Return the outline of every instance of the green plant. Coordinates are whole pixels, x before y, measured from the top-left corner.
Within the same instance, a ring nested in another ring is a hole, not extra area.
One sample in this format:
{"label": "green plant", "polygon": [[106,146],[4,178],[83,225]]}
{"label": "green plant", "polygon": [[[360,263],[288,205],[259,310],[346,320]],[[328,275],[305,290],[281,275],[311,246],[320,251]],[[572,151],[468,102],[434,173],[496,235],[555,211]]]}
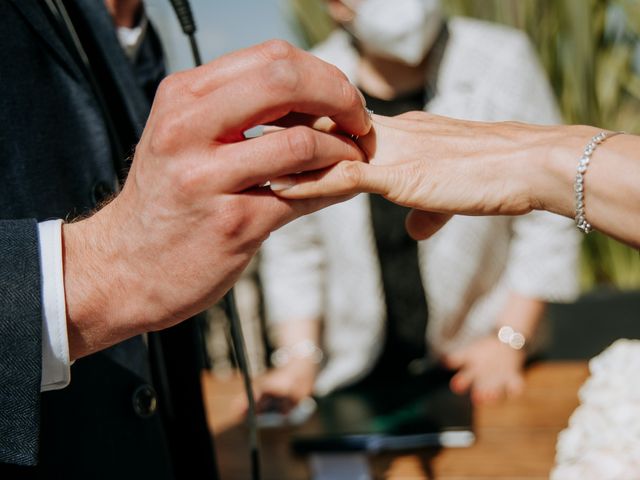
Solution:
{"label": "green plant", "polygon": [[[481,2],[468,0],[449,0],[443,3],[451,14],[471,16],[502,23],[525,30],[531,38],[548,73],[567,122],[591,124],[614,130],[621,130],[640,134],[640,2],[636,0],[485,0]],[[582,266],[582,284],[585,289],[601,284],[608,284],[627,289],[640,287],[640,256],[637,252],[611,239],[596,233],[586,238],[583,245]]]}
{"label": "green plant", "polygon": [[306,44],[310,47],[320,42],[328,37],[334,27],[333,21],[327,14],[322,0],[289,0],[291,8],[300,27],[300,31]]}

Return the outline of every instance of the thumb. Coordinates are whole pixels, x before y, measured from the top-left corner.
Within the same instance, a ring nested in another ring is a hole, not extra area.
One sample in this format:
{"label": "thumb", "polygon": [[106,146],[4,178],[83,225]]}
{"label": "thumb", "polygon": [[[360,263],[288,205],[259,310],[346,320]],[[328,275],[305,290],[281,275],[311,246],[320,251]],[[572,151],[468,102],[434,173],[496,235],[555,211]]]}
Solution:
{"label": "thumb", "polygon": [[407,216],[405,223],[406,229],[410,236],[415,240],[423,240],[429,238],[439,230],[452,218],[452,214],[444,214],[413,209]]}

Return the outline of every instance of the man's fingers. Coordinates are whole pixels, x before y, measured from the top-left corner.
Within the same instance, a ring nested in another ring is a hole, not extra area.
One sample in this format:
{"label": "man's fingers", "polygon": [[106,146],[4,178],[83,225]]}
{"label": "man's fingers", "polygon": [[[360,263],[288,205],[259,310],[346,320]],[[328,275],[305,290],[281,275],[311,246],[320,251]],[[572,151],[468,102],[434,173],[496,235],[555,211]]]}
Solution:
{"label": "man's fingers", "polygon": [[339,130],[335,122],[328,117],[320,117],[294,112],[274,121],[270,122],[270,125],[280,127],[307,126],[326,133],[339,133]]}
{"label": "man's fingers", "polygon": [[331,117],[341,131],[357,135],[365,135],[370,130],[371,120],[365,109],[361,94],[337,69],[309,55],[295,60],[287,59],[275,61],[256,69],[234,82],[227,83],[189,107],[190,125],[200,126],[206,137],[216,139],[235,138],[247,129],[257,125],[268,124],[295,112],[318,117],[326,116]]}
{"label": "man's fingers", "polygon": [[309,54],[282,40],[270,40],[260,44],[231,52],[220,57],[197,68],[170,75],[188,88],[188,91],[196,97],[201,97],[206,95],[228,83],[233,83],[246,76],[252,75],[254,71],[278,60],[289,59],[294,61],[298,57]]}
{"label": "man's fingers", "polygon": [[276,196],[267,188],[255,188],[243,193],[243,210],[254,213],[253,225],[257,230],[263,227],[264,231],[274,231],[302,215],[306,215],[317,211],[337,203],[345,201],[353,197],[350,196],[341,196],[303,200],[297,200],[293,201],[280,198]]}
{"label": "man's fingers", "polygon": [[189,70],[176,74],[183,77],[189,85],[189,90],[197,96],[204,96],[225,84],[234,82],[253,71],[279,59],[294,56],[297,52],[296,48],[282,40],[271,40],[258,45],[232,52],[222,56],[193,70]]}
{"label": "man's fingers", "polygon": [[429,238],[444,226],[452,217],[452,215],[418,210],[412,209],[408,215],[405,223],[407,231],[414,240],[423,240]]}
{"label": "man's fingers", "polygon": [[351,140],[342,136],[323,133],[306,127],[294,127],[242,142],[220,146],[216,151],[216,156],[234,159],[225,165],[225,175],[229,182],[227,188],[231,191],[240,191],[254,186],[263,184],[269,180],[305,170],[318,170],[345,160],[352,162],[365,160],[361,151]]}

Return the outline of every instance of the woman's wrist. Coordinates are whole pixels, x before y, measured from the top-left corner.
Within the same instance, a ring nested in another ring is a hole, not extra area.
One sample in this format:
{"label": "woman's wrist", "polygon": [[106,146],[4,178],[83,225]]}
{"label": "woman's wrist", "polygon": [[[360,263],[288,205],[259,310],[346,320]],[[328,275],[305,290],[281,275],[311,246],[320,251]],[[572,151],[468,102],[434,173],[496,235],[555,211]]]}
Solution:
{"label": "woman's wrist", "polygon": [[[531,172],[531,185],[532,205],[535,210],[545,210],[571,218],[575,217],[575,197],[574,186],[577,162],[587,142],[601,130],[587,126],[567,126],[559,127],[555,126],[547,129],[546,134],[540,139],[546,146],[546,152],[539,160],[542,169],[537,164],[533,166],[535,171]],[[536,161],[530,157],[529,161]]]}
{"label": "woman's wrist", "polygon": [[276,368],[280,368],[295,364],[301,363],[319,365],[322,361],[324,357],[323,352],[313,339],[300,339],[302,340],[282,346],[276,349],[271,355],[271,362]]}

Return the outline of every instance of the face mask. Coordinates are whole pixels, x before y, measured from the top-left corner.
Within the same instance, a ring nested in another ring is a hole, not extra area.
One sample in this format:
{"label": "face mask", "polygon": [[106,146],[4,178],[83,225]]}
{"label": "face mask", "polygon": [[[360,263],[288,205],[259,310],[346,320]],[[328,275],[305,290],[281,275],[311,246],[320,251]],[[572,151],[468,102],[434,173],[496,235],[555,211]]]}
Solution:
{"label": "face mask", "polygon": [[355,19],[344,27],[360,42],[363,47],[372,53],[388,59],[400,61],[409,65],[416,65],[420,64],[435,41],[440,31],[442,24],[442,15],[438,0],[362,0],[358,6],[354,6],[353,0],[342,0],[343,3],[355,11]]}

